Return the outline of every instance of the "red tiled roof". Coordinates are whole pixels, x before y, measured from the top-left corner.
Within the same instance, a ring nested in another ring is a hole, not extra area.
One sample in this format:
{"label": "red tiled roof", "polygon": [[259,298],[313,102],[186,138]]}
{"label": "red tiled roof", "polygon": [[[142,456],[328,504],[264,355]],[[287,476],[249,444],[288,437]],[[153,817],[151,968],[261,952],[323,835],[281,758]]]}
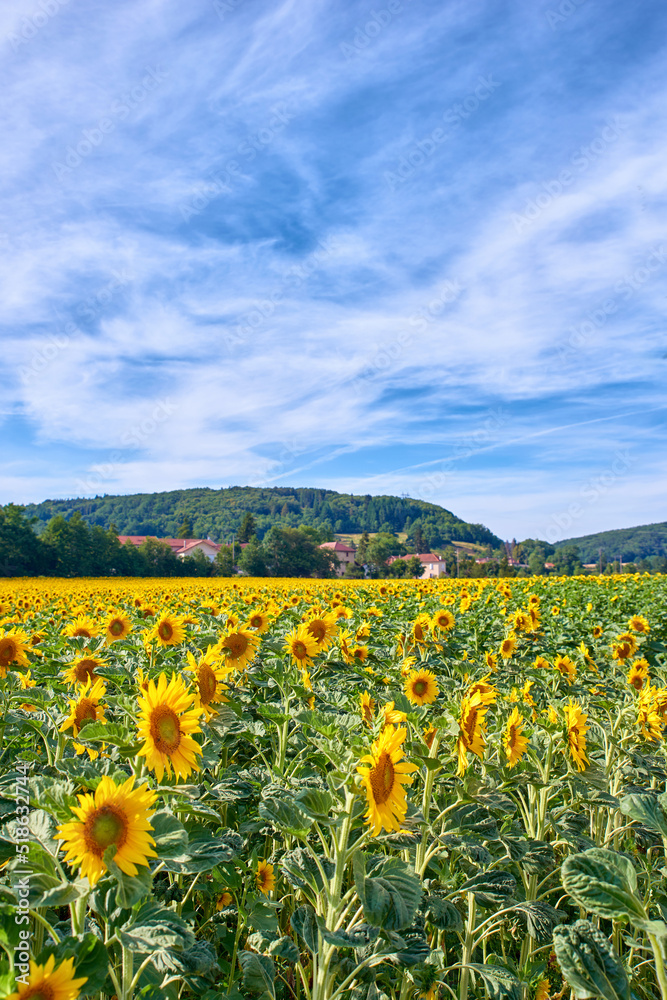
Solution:
{"label": "red tiled roof", "polygon": [[189,539],[159,538],[155,536],[118,535],[120,544],[125,544],[129,542],[136,546],[141,546],[149,537],[167,545],[177,554],[187,552],[199,543],[203,542],[219,551],[220,546],[209,539]]}
{"label": "red tiled roof", "polygon": [[319,547],[329,549],[335,552],[356,552],[356,549],[352,546],[345,545],[342,541],[338,541],[322,543]]}

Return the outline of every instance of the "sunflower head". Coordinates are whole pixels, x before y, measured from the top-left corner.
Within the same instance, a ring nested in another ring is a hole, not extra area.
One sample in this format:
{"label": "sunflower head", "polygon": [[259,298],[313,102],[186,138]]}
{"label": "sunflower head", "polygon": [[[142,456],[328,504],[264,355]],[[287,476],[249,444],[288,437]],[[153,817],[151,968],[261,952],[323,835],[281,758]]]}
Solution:
{"label": "sunflower head", "polygon": [[60,732],[64,732],[71,727],[74,736],[77,736],[86,724],[93,721],[104,721],[105,706],[100,704],[100,699],[104,697],[106,690],[103,680],[99,678],[93,683],[89,680],[79,688],[79,697],[70,701],[70,714],[60,727]]}
{"label": "sunflower head", "polygon": [[68,958],[55,966],[55,956],[51,955],[45,965],[39,965],[31,959],[29,963],[29,971],[28,982],[20,984],[19,991],[9,995],[6,1000],[58,1000],[77,1000],[80,994],[81,987],[88,981],[87,977],[75,978],[74,958]]}
{"label": "sunflower head", "polygon": [[202,754],[202,747],[193,739],[193,734],[201,732],[199,724],[202,708],[194,693],[189,690],[180,676],[173,675],[169,683],[163,672],[157,682],[150,680],[146,689],[139,696],[140,718],[138,728],[138,736],[145,741],[138,756],[144,756],[148,767],[155,771],[158,782],[162,781],[165,771],[170,776],[173,770],[178,779],[187,777],[191,772],[201,770],[196,756]]}
{"label": "sunflower head", "polygon": [[274,866],[268,862],[260,860],[255,874],[255,878],[257,887],[264,895],[268,895],[275,888],[276,880],[274,872]]}
{"label": "sunflower head", "polygon": [[386,727],[371,747],[370,753],[361,758],[360,764],[369,766],[358,766],[357,771],[361,777],[367,800],[366,822],[370,825],[373,836],[377,836],[383,829],[389,832],[399,830],[407,811],[407,803],[405,785],[412,785],[411,773],[419,769],[416,766],[404,761],[402,745],[407,735],[407,730],[390,727]]}
{"label": "sunflower head", "polygon": [[82,875],[88,878],[90,884],[94,885],[108,868],[103,857],[109,847],[115,846],[114,862],[124,872],[133,877],[138,874],[137,865],[148,866],[148,857],[156,857],[154,840],[150,833],[152,813],[148,811],[155,805],[156,793],[144,785],[134,789],[134,775],[118,786],[110,776],[104,776],[94,793],[78,795],[79,805],[71,810],[76,819],[59,826],[56,839],[63,841],[66,861],[73,867],[80,867]]}
{"label": "sunflower head", "polygon": [[433,703],[438,695],[439,691],[438,685],[434,674],[430,671],[423,669],[415,669],[410,672],[406,678],[404,684],[404,691],[406,696],[411,703],[421,706]]}

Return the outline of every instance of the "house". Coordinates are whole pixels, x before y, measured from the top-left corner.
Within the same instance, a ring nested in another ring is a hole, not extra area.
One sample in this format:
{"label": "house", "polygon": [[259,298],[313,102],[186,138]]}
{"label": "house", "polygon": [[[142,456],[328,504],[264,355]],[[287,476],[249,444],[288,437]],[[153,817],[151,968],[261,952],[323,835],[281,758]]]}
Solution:
{"label": "house", "polygon": [[338,565],[336,569],[336,575],[342,577],[345,573],[347,566],[353,564],[355,560],[356,548],[337,540],[338,541],[322,543],[319,547],[322,549],[326,549],[334,552],[338,560]]}
{"label": "house", "polygon": [[131,536],[119,535],[119,541],[122,546],[128,542],[139,547],[150,537],[157,541],[168,545],[178,558],[194,555],[195,551],[201,551],[210,562],[214,560],[221,546],[210,539],[190,539],[156,538],[152,536]]}
{"label": "house", "polygon": [[[424,570],[421,579],[438,578],[446,575],[446,561],[436,554],[432,553],[418,553],[416,555],[420,562]],[[391,557],[387,562],[391,564],[395,559],[408,560],[414,558],[415,554],[411,554],[398,557]]]}

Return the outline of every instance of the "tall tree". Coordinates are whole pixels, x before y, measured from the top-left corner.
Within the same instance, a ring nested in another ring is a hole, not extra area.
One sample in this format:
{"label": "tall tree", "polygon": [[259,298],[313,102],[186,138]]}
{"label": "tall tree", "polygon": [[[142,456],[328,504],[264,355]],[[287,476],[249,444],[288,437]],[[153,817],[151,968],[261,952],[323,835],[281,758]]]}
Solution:
{"label": "tall tree", "polygon": [[240,543],[245,543],[250,542],[251,538],[255,537],[256,533],[256,521],[251,512],[246,512],[241,522],[237,535],[237,541]]}
{"label": "tall tree", "polygon": [[181,539],[189,539],[193,537],[193,528],[192,523],[188,515],[185,515],[179,528],[178,531],[177,537]]}

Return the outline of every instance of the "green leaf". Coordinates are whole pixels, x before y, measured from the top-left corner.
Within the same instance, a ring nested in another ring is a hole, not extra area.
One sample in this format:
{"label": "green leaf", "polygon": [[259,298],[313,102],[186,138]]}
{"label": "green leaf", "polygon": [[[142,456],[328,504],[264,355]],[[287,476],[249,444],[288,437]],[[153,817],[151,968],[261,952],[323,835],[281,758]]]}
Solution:
{"label": "green leaf", "polygon": [[97,721],[91,721],[83,725],[77,738],[79,742],[105,742],[112,746],[122,746],[128,744],[131,738],[130,732],[124,727],[116,723],[105,723]]}
{"label": "green leaf", "polygon": [[269,954],[278,958],[281,958],[292,963],[298,962],[299,958],[299,950],[293,939],[287,936],[283,936],[269,945]]}
{"label": "green leaf", "polygon": [[572,987],[577,998],[601,997],[605,1000],[630,1000],[630,987],[626,972],[610,941],[587,920],[578,920],[573,925],[554,928],[553,939],[555,953],[564,977]]}
{"label": "green leaf", "polygon": [[537,841],[533,840],[528,842],[528,849],[519,863],[525,869],[528,874],[544,874],[554,869],[556,862],[554,849],[550,843],[542,841]]}
{"label": "green leaf", "polygon": [[274,961],[269,956],[261,955],[247,951],[241,951],[238,956],[243,972],[243,986],[253,992],[268,993],[271,997],[275,997],[274,985],[275,973]]}
{"label": "green leaf", "polygon": [[463,925],[462,917],[454,903],[448,900],[435,896],[428,896],[422,904],[422,911],[427,922],[440,929],[445,929],[453,931],[458,931],[462,929]]}
{"label": "green leaf", "polygon": [[567,917],[565,913],[542,901],[523,901],[518,903],[513,907],[514,911],[520,913],[526,921],[528,933],[540,943],[546,943],[550,941],[554,927]]}
{"label": "green leaf", "polygon": [[486,840],[497,840],[499,835],[497,823],[495,818],[488,809],[476,803],[470,803],[460,807],[449,815],[447,823],[447,832],[455,832],[472,833]]}
{"label": "green leaf", "polygon": [[[323,888],[322,877],[318,868],[310,853],[302,848],[297,848],[284,855],[280,863],[280,868],[287,881],[296,888],[304,888],[309,887],[316,892],[321,892]],[[334,873],[334,863],[324,858],[320,858],[320,862],[324,871],[329,879]]]}
{"label": "green leaf", "polygon": [[328,943],[337,947],[356,948],[362,948],[376,940],[380,933],[379,928],[372,927],[367,924],[358,924],[350,931],[341,930],[333,931],[327,929],[323,917],[317,917],[318,926],[323,939]]}
{"label": "green leaf", "polygon": [[277,912],[281,905],[259,898],[254,900],[247,914],[247,921],[250,927],[262,933],[265,937],[270,938],[278,937],[280,932],[278,923]]}
{"label": "green leaf", "polygon": [[496,870],[482,872],[466,881],[459,887],[459,891],[467,891],[472,892],[477,903],[485,907],[490,908],[505,905],[513,895],[516,888],[516,880],[510,873]]}
{"label": "green leaf", "polygon": [[183,860],[188,856],[188,834],[184,827],[171,811],[164,808],[153,815],[151,822],[153,828],[152,835],[155,841],[157,854],[160,860],[171,858]]}
{"label": "green leaf", "polygon": [[522,1000],[522,984],[513,973],[501,966],[472,964],[467,967],[481,978],[488,992],[489,1000]]}
{"label": "green leaf", "polygon": [[75,971],[75,978],[86,977],[87,981],[82,988],[82,995],[94,995],[103,990],[108,977],[108,956],[104,943],[92,933],[82,935],[65,937],[56,945],[50,942],[45,946],[36,958],[37,964],[44,965],[53,954],[56,966],[68,958],[72,958]]}
{"label": "green leaf", "polygon": [[42,775],[36,775],[30,782],[30,800],[41,808],[46,808],[51,815],[61,824],[72,820],[71,808],[78,805],[74,784],[68,780],[55,780],[51,777],[46,777]]}
{"label": "green leaf", "polygon": [[314,819],[297,805],[294,800],[290,801],[273,796],[269,796],[258,804],[258,815],[283,832],[302,839],[306,837]]}
{"label": "green leaf", "polygon": [[87,879],[81,879],[74,882],[64,882],[59,885],[45,891],[38,902],[35,905],[39,907],[54,908],[70,904],[84,895],[88,895],[90,887]]}
{"label": "green leaf", "polygon": [[640,921],[647,921],[646,912],[641,902],[634,894],[636,890],[636,873],[630,861],[623,856],[603,848],[593,848],[585,852],[573,855],[566,859],[561,867],[562,882],[565,890],[580,906],[600,916],[612,919],[627,919],[641,927]]}
{"label": "green leaf", "polygon": [[122,929],[116,932],[124,947],[143,953],[163,949],[172,949],[181,950],[192,947],[195,942],[194,934],[185,921],[172,910],[150,901],[142,905],[129,928]]}
{"label": "green leaf", "polygon": [[665,796],[658,797],[646,794],[634,793],[623,797],[620,803],[620,809],[622,813],[637,821],[663,836],[667,836],[667,817],[664,812],[661,801]]}
{"label": "green leaf", "polygon": [[122,909],[129,909],[136,903],[150,894],[152,883],[152,875],[149,868],[142,866],[138,866],[138,872],[137,876],[126,875],[113,861],[116,851],[116,846],[112,845],[104,852],[104,860],[110,873],[117,880],[116,901],[117,906]]}
{"label": "green leaf", "polygon": [[312,954],[316,954],[318,950],[318,929],[315,912],[312,906],[306,905],[302,905],[295,910],[290,919],[290,923],[293,930],[301,937]]}
{"label": "green leaf", "polygon": [[315,788],[306,788],[299,792],[296,799],[300,806],[307,814],[320,823],[327,825],[331,822],[329,814],[333,806],[333,799],[331,795],[328,791]]}
{"label": "green leaf", "polygon": [[378,872],[371,877],[365,876],[361,884],[357,880],[358,873],[355,869],[355,883],[359,897],[362,903],[365,919],[369,924],[389,930],[398,931],[411,925],[421,898],[421,884],[413,869],[396,857],[386,859],[374,859],[374,871]]}
{"label": "green leaf", "polygon": [[235,848],[229,844],[224,837],[215,837],[211,832],[196,834],[189,838],[185,860],[174,858],[165,858],[165,868],[172,873],[191,874],[209,871],[219,865],[232,860],[236,852]]}

